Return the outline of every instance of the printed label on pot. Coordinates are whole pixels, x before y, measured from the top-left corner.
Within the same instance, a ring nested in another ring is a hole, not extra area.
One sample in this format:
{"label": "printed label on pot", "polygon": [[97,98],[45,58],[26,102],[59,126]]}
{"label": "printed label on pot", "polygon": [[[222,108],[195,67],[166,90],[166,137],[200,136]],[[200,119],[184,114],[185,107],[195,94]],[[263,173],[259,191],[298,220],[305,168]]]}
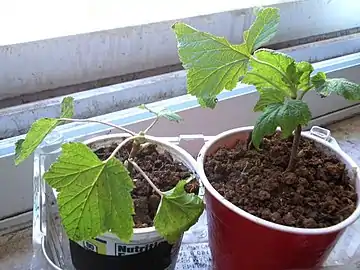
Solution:
{"label": "printed label on pot", "polygon": [[157,247],[162,243],[167,242],[163,240],[161,241],[155,241],[150,243],[142,244],[131,244],[115,243],[115,252],[116,256],[124,256],[131,255],[139,253],[148,251],[153,249]]}
{"label": "printed label on pot", "polygon": [[81,246],[83,246],[85,249],[98,253],[98,254],[107,255],[107,241],[99,238],[95,238],[95,239],[88,240],[86,241],[82,241]]}
{"label": "printed label on pot", "polygon": [[75,243],[70,240],[70,246],[72,262],[79,269],[102,269],[103,266],[109,264],[118,266],[122,269],[147,269],[155,269],[174,270],[181,243],[181,239],[174,245],[169,244],[166,240],[161,237],[157,236],[150,238],[139,238],[130,243],[124,243],[108,237],[99,237],[85,241]]}

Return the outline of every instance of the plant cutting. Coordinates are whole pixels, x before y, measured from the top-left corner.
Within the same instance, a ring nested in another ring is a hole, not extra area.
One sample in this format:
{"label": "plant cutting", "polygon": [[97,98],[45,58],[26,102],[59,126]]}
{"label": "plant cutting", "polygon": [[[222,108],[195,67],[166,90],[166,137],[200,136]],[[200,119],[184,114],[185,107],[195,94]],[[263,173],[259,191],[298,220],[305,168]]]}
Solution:
{"label": "plant cutting", "polygon": [[74,108],[73,97],[65,97],[61,106],[61,116],[57,118],[42,118],[33,123],[25,138],[16,142],[16,166],[27,159],[56,126],[68,122],[100,123],[122,131],[122,134],[99,136],[83,142],[68,142],[63,144],[60,156],[50,167],[43,176],[47,184],[55,190],[62,224],[69,239],[72,262],[77,270],[102,269],[106,270],[119,269],[174,269],[178,252],[183,233],[196,223],[204,209],[204,203],[198,195],[199,186],[195,171],[195,161],[189,154],[179,147],[148,135],[149,130],[163,117],[179,123],[182,117],[166,109],[152,109],[145,105],[139,107],[153,113],[156,117],[149,127],[138,133],[110,123],[88,119],[72,119]]}
{"label": "plant cutting", "polygon": [[221,133],[203,147],[198,156],[200,178],[204,185],[209,231],[209,241],[215,269],[239,269],[317,269],[321,266],[342,232],[359,217],[360,211],[358,198],[359,168],[349,156],[323,139],[301,132],[311,119],[311,112],[304,98],[308,92],[316,91],[322,98],[335,94],[354,101],[360,100],[360,86],[343,78],[328,78],[322,71],[315,73],[311,63],[304,61],[298,62],[289,55],[262,47],[275,36],[280,20],[279,10],[275,8],[258,8],[256,12],[256,19],[248,30],[243,33],[243,44],[232,44],[224,38],[200,31],[186,24],[179,22],[173,25],[178,44],[179,57],[187,73],[188,93],[197,97],[202,107],[215,108],[218,94],[222,91],[234,89],[238,82],[254,86],[260,97],[253,110],[261,113],[254,126],[235,129]]}

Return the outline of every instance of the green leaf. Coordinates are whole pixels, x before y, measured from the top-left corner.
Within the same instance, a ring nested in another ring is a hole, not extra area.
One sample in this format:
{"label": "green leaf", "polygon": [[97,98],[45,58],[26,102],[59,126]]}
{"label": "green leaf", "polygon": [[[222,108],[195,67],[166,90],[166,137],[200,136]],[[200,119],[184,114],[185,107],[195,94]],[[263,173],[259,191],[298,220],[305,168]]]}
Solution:
{"label": "green leaf", "polygon": [[263,113],[258,119],[255,125],[254,129],[252,133],[252,142],[256,148],[259,148],[261,141],[264,136],[271,135],[275,132],[277,127],[280,127],[282,131],[282,135],[284,138],[289,137],[298,125],[306,125],[311,119],[311,113],[308,106],[304,101],[298,100],[288,99],[283,103],[279,103],[270,105],[265,109]]}
{"label": "green leaf", "polygon": [[36,149],[40,145],[43,140],[58,124],[59,120],[50,118],[44,118],[40,119],[33,123],[30,129],[26,135],[25,140],[21,140],[16,143],[15,164],[18,165],[30,156]]}
{"label": "green leaf", "polygon": [[214,109],[216,107],[218,100],[216,97],[205,97],[203,98],[198,98],[198,102],[202,108],[207,108]]}
{"label": "green leaf", "polygon": [[[242,80],[242,83],[253,85],[257,88],[275,88],[281,90],[289,96],[293,96],[294,92],[291,84],[284,80],[284,76],[280,72],[284,74],[288,75],[289,70],[289,66],[294,65],[295,60],[288,56],[282,53],[266,49],[260,49],[255,52],[254,55],[257,59],[251,59],[250,63],[252,70],[246,74]],[[280,70],[278,71],[274,68],[275,67]]]}
{"label": "green leaf", "polygon": [[173,112],[166,108],[163,109],[157,112],[158,117],[164,117],[170,121],[173,121],[178,122],[182,121],[182,120],[181,116],[174,112]]}
{"label": "green leaf", "polygon": [[267,88],[263,89],[257,89],[260,95],[260,97],[254,108],[254,111],[262,111],[268,106],[275,103],[283,103],[285,99],[286,95],[282,90],[274,88]]}
{"label": "green leaf", "polygon": [[176,35],[178,43],[178,51],[180,60],[187,71],[187,87],[188,93],[197,97],[204,98],[213,97],[218,95],[223,89],[232,90],[237,85],[239,78],[245,74],[247,70],[248,58],[248,52],[245,44],[239,45],[231,45],[224,37],[218,37],[208,33],[199,31],[183,23],[175,23],[172,27]]}
{"label": "green leaf", "polygon": [[23,139],[18,140],[15,144],[15,159],[18,159],[20,155],[22,147],[22,143],[23,144],[25,140]]}
{"label": "green leaf", "polygon": [[123,241],[127,242],[132,238],[133,232],[133,220],[132,215],[134,214],[133,203],[131,196],[131,192],[133,188],[133,183],[128,172],[122,163],[118,160],[113,158],[106,162],[102,162],[87,146],[81,143],[67,143],[62,146],[62,152],[59,158],[44,175],[44,177],[48,184],[59,192],[57,199],[60,213],[64,227],[69,238],[75,241],[79,241],[93,238],[105,232],[110,231],[115,234]]}
{"label": "green leaf", "polygon": [[319,72],[311,78],[311,80],[312,84],[316,87],[314,88],[319,88],[326,82],[326,78],[327,78],[325,73],[323,72]]}
{"label": "green leaf", "polygon": [[171,121],[179,122],[183,120],[182,119],[181,116],[174,112],[166,108],[150,108],[144,104],[138,106],[138,108],[146,110],[154,114],[158,117],[163,117]]}
{"label": "green leaf", "polygon": [[[49,134],[55,129],[57,125],[61,124],[63,122],[58,119],[50,118],[43,118],[34,122],[26,135],[25,139],[22,139],[16,142],[15,157],[15,164],[18,165],[26,159],[32,154],[45,138]],[[61,118],[71,118],[74,113],[74,106],[72,97],[65,97],[61,104]]]}
{"label": "green leaf", "polygon": [[335,79],[326,79],[321,85],[319,81],[316,81],[316,85],[318,86],[315,90],[321,95],[324,97],[328,96],[333,93],[343,97],[348,100],[356,101],[360,100],[360,85],[357,84],[347,80],[348,79],[341,78],[337,78]]}
{"label": "green leaf", "polygon": [[276,34],[278,26],[280,22],[280,18],[279,9],[275,8],[265,8],[256,10],[256,19],[248,30],[244,32],[244,38],[249,54],[252,54],[254,50],[258,49],[260,47],[264,44],[270,41]]}
{"label": "green leaf", "polygon": [[164,192],[159,208],[154,220],[154,224],[157,231],[170,243],[175,243],[180,238],[182,233],[188,230],[191,226],[195,224],[203,212],[204,208],[204,203],[197,195],[186,192],[184,188],[186,184],[186,180],[180,180],[175,188],[167,192]]}
{"label": "green leaf", "polygon": [[311,79],[310,76],[314,69],[312,65],[310,63],[304,61],[296,63],[296,71],[298,75],[298,88],[301,89],[305,89],[309,87],[311,83]]}
{"label": "green leaf", "polygon": [[61,118],[72,118],[74,114],[74,98],[72,97],[65,97],[62,102],[61,107]]}

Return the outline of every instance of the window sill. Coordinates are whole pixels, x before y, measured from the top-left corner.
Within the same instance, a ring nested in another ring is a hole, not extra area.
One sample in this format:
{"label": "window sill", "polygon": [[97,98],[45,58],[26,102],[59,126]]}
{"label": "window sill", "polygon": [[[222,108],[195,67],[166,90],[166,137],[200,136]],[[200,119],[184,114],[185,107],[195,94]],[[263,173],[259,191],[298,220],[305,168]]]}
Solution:
{"label": "window sill", "polygon": [[[36,0],[26,3],[18,1],[7,1],[2,10],[6,10],[0,19],[0,62],[7,68],[0,73],[0,100],[76,84],[178,64],[175,38],[170,27],[175,20],[182,20],[202,30],[227,37],[231,41],[236,43],[241,42],[243,29],[247,29],[254,18],[250,5],[237,1],[224,1],[210,2],[184,0],[181,5],[172,3],[165,5],[159,0],[154,0],[140,5],[135,1],[122,2],[113,0],[99,1],[61,1],[57,3],[41,0]],[[285,42],[311,36],[359,27],[360,23],[356,18],[360,6],[360,2],[351,0],[336,1],[320,0],[305,1],[297,0],[258,0],[251,2],[251,6],[272,4],[280,8],[282,18],[278,33],[272,43]],[[15,8],[21,4],[22,9]]]}

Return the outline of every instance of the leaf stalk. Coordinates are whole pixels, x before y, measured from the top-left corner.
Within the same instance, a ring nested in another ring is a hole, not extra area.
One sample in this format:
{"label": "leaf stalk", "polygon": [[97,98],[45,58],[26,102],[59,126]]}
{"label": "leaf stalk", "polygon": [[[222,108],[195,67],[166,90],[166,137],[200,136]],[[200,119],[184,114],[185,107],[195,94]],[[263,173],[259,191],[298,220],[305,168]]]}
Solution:
{"label": "leaf stalk", "polygon": [[104,122],[99,120],[85,119],[81,119],[63,118],[59,118],[60,121],[72,122],[89,123],[97,123],[109,126],[117,129],[127,133],[133,136],[134,136],[138,135],[134,132],[123,127],[115,125],[111,123]]}
{"label": "leaf stalk", "polygon": [[131,159],[128,159],[128,161],[133,167],[134,168],[140,173],[153,189],[160,197],[163,197],[163,193],[159,190],[151,180],[146,174],[138,165],[138,164]]}

